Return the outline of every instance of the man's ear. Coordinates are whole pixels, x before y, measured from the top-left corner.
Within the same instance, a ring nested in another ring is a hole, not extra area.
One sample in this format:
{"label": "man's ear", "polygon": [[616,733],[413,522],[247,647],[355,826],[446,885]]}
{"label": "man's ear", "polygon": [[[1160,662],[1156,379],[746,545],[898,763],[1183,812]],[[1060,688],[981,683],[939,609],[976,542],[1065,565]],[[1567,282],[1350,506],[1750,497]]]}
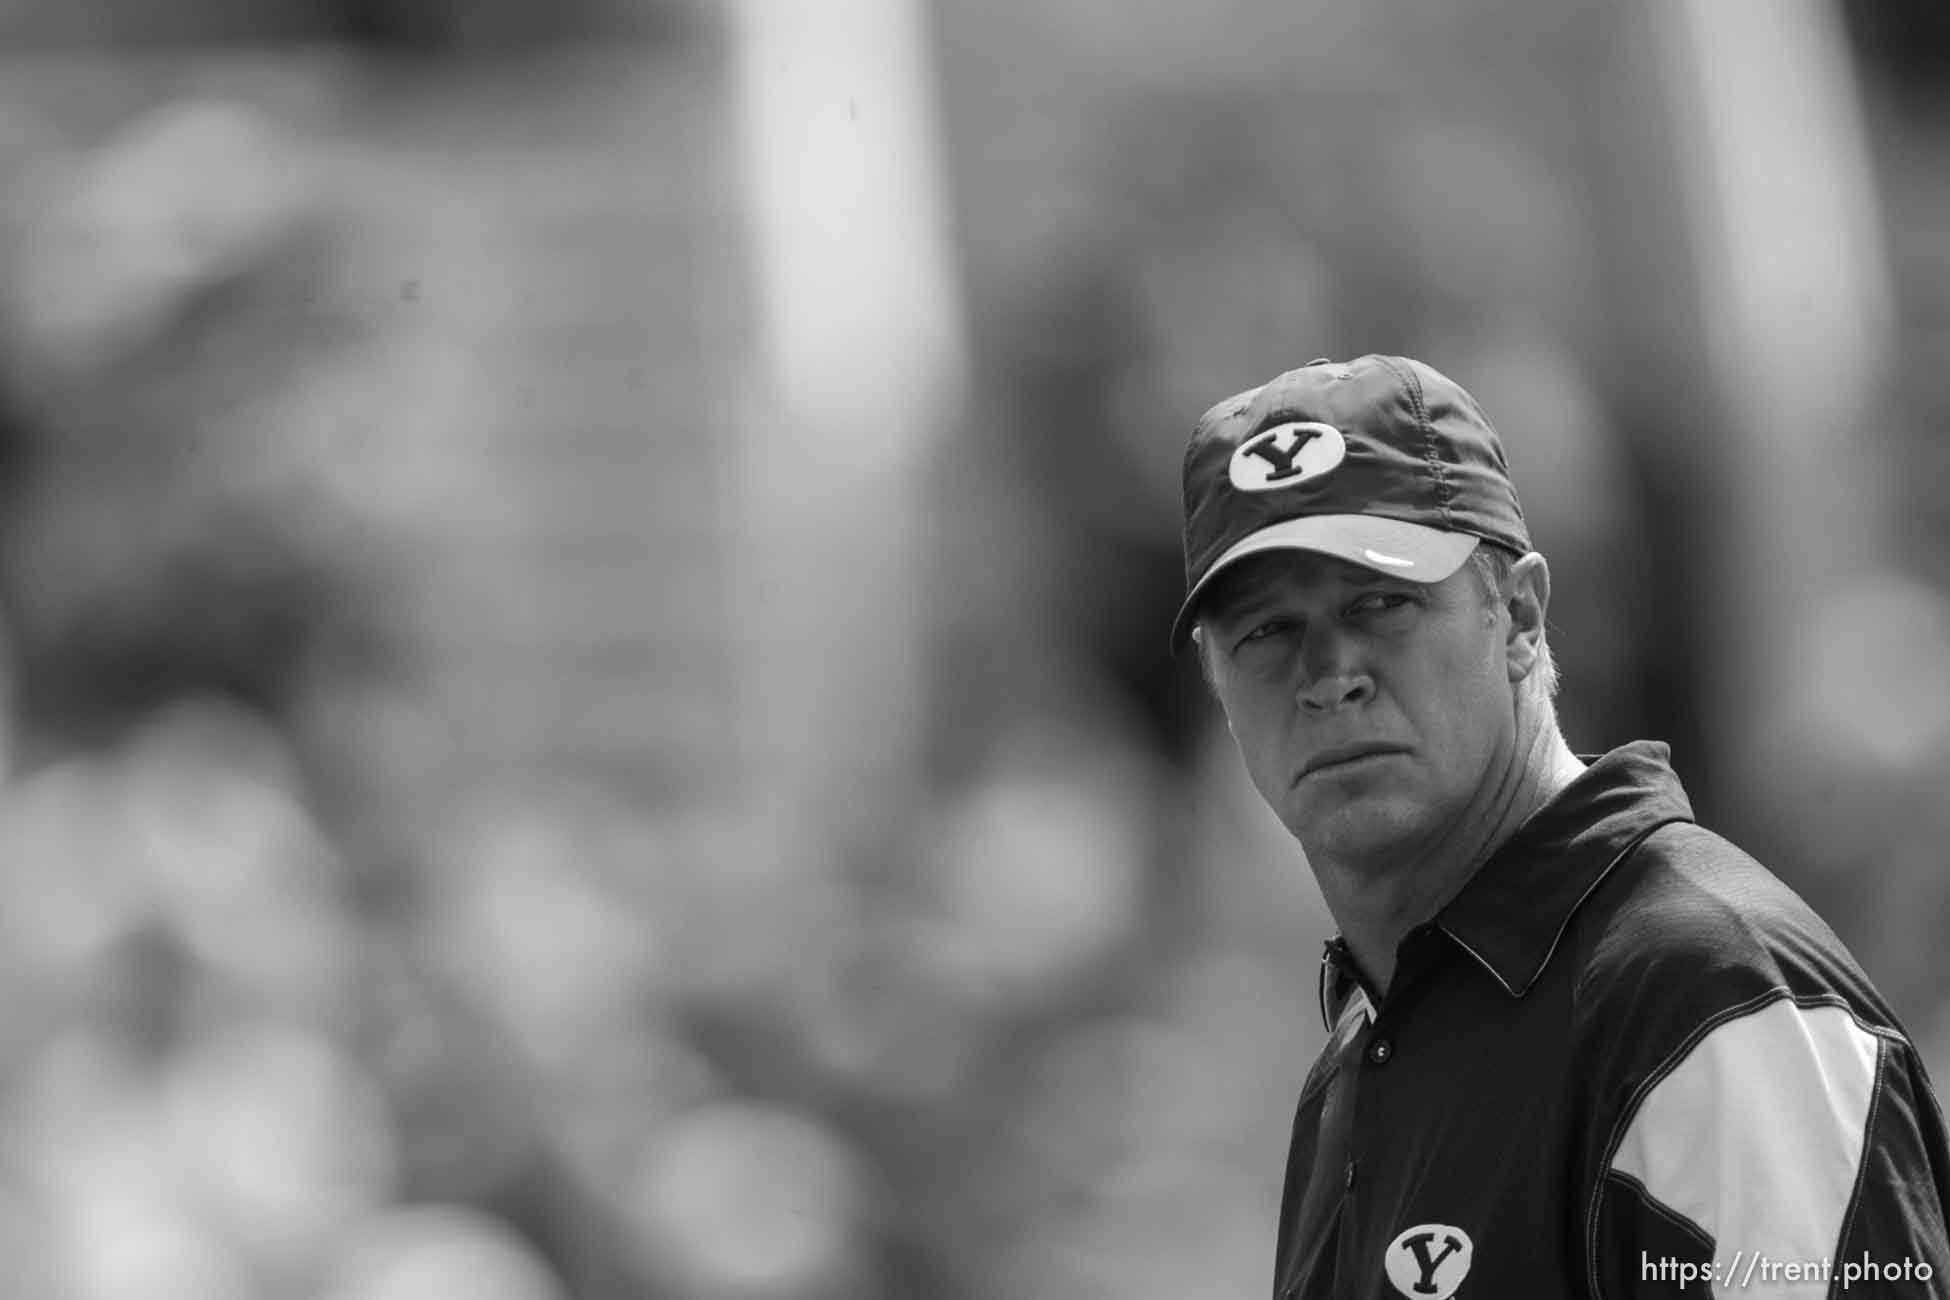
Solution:
{"label": "man's ear", "polygon": [[1199,623],[1194,623],[1190,635],[1194,650],[1202,677],[1209,691],[1216,693],[1208,644],[1204,626]]}
{"label": "man's ear", "polygon": [[[1202,678],[1210,696],[1224,711],[1224,701],[1219,692],[1209,644],[1203,626],[1196,623],[1190,631]],[[1228,731],[1233,730],[1229,713],[1227,719]]]}
{"label": "man's ear", "polygon": [[1513,683],[1524,680],[1536,666],[1540,657],[1550,596],[1550,574],[1543,554],[1533,551],[1522,556],[1512,565],[1507,587],[1503,594],[1503,604],[1509,619],[1506,641],[1506,656],[1509,678]]}

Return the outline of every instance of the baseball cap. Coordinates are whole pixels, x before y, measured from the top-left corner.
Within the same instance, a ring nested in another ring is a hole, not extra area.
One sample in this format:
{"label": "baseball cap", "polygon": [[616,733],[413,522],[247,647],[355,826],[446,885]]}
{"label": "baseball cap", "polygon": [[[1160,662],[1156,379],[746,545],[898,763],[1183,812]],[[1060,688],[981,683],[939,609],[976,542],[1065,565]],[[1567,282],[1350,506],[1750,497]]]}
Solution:
{"label": "baseball cap", "polygon": [[1532,549],[1500,439],[1480,407],[1462,387],[1423,362],[1372,354],[1341,364],[1322,358],[1214,406],[1197,422],[1183,462],[1184,546],[1187,594],[1171,629],[1173,654],[1188,642],[1199,599],[1217,575],[1248,556],[1275,550],[1316,551],[1416,583],[1438,583],[1458,570],[1482,539],[1523,554]]}

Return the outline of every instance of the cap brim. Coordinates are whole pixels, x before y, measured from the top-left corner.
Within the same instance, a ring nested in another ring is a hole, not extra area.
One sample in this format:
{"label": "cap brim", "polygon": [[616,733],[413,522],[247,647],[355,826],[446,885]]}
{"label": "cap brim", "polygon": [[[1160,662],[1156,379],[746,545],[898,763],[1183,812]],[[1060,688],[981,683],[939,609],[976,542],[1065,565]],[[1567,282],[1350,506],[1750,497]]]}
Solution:
{"label": "cap brim", "polygon": [[1229,567],[1250,556],[1272,551],[1295,550],[1324,554],[1410,582],[1429,584],[1443,581],[1458,571],[1481,540],[1473,534],[1438,530],[1423,525],[1369,515],[1316,515],[1282,521],[1248,535],[1221,554],[1189,592],[1173,624],[1171,646],[1175,655],[1189,642],[1197,602],[1211,583]]}

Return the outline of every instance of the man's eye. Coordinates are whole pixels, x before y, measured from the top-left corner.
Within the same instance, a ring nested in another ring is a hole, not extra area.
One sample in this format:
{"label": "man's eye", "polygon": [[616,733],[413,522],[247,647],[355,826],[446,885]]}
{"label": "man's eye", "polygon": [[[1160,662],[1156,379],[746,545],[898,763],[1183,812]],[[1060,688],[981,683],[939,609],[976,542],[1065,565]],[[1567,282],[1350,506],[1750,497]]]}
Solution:
{"label": "man's eye", "polygon": [[1253,626],[1241,636],[1237,644],[1243,646],[1263,641],[1278,635],[1285,630],[1288,625],[1287,621],[1282,619],[1271,619]]}
{"label": "man's eye", "polygon": [[1350,605],[1350,613],[1368,613],[1381,612],[1398,608],[1409,603],[1410,597],[1403,593],[1391,592],[1369,592]]}

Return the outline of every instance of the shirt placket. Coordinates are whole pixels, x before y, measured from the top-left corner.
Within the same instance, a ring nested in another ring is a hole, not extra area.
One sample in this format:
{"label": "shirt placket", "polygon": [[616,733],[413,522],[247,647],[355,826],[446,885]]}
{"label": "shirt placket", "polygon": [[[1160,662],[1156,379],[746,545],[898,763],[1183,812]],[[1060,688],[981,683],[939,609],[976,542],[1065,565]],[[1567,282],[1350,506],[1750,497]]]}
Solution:
{"label": "shirt placket", "polygon": [[1345,1146],[1335,1271],[1340,1286],[1345,1289],[1363,1276],[1360,1267],[1363,1255],[1362,1208],[1364,1194],[1360,1176],[1365,1148],[1364,1136],[1371,1125],[1365,1123],[1372,1091],[1368,1084],[1369,1057],[1380,1022],[1378,1016],[1367,1023],[1348,1044],[1343,1067],[1346,1090]]}
{"label": "shirt placket", "polygon": [[1334,1276],[1341,1293],[1358,1274],[1361,1194],[1360,1177],[1364,1105],[1369,1090],[1366,1086],[1366,1068],[1379,1014],[1369,992],[1358,980],[1344,1013],[1358,1018],[1358,1024],[1342,1046],[1335,1126],[1343,1138],[1338,1147],[1342,1160],[1340,1202],[1334,1249]]}
{"label": "shirt placket", "polygon": [[1372,1163],[1367,1160],[1371,1141],[1387,1140],[1389,1096],[1400,1091],[1382,1086],[1381,1072],[1392,1069],[1399,1052],[1402,1027],[1420,1000],[1418,989],[1439,957],[1426,945],[1430,932],[1424,927],[1410,933],[1398,949],[1397,966],[1388,997],[1371,1003],[1365,1025],[1349,1040],[1343,1059],[1343,1075],[1346,1086],[1346,1141],[1335,1273],[1346,1295],[1366,1294],[1365,1287],[1380,1280],[1383,1243],[1371,1239],[1364,1207],[1371,1202]]}

